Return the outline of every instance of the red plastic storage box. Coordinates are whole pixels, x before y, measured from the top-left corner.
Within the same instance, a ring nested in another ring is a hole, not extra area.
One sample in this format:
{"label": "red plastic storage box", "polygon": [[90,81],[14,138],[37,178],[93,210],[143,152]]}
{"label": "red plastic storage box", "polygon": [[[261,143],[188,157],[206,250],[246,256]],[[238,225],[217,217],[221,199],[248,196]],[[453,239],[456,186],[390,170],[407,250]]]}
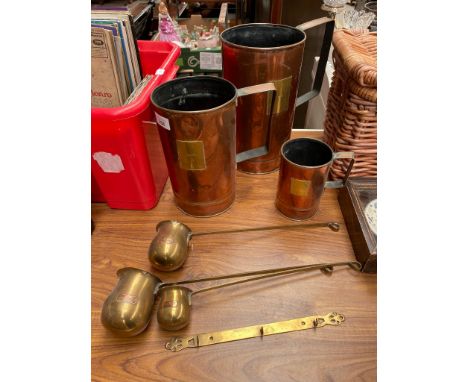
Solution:
{"label": "red plastic storage box", "polygon": [[91,151],[92,185],[91,196],[93,202],[106,202],[110,208],[144,210],[153,208],[158,201],[168,176],[167,169],[156,125],[147,122],[154,122],[154,115],[151,110],[150,103],[150,97],[153,90],[159,85],[175,77],[178,68],[175,64],[181,49],[171,42],[149,41],[137,41],[141,60],[142,75],[156,74],[138,98],[129,104],[114,108],[92,108],[91,117]]}

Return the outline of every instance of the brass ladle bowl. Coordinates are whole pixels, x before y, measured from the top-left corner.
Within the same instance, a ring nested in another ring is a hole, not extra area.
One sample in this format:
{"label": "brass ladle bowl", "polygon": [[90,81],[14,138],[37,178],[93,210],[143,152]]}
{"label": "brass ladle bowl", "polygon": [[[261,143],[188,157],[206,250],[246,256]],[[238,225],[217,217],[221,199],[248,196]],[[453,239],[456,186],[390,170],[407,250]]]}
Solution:
{"label": "brass ladle bowl", "polygon": [[119,335],[125,337],[134,336],[140,333],[145,329],[149,322],[154,303],[155,294],[158,292],[159,286],[163,283],[160,279],[148,272],[134,268],[124,268],[118,270],[119,282],[105,301],[101,313],[101,322],[106,328]]}
{"label": "brass ladle bowl", "polygon": [[192,237],[216,234],[224,234],[244,232],[263,231],[282,229],[311,228],[327,227],[335,232],[339,231],[339,223],[334,222],[294,224],[275,226],[240,229],[206,232],[198,232],[194,233],[188,226],[180,222],[172,220],[168,220],[159,222],[156,228],[156,234],[149,247],[148,254],[149,261],[157,270],[164,271],[172,271],[181,267],[186,260],[189,254],[189,243]]}
{"label": "brass ladle bowl", "polygon": [[[361,264],[355,261],[348,262],[324,263],[256,271],[220,276],[202,278],[170,283],[164,283],[157,277],[148,272],[134,268],[126,268],[118,270],[119,282],[104,303],[101,315],[101,320],[104,326],[115,333],[124,336],[133,336],[138,334],[146,328],[150,320],[153,304],[157,297],[157,318],[160,328],[167,330],[178,330],[188,325],[190,319],[192,300],[193,295],[225,287],[262,279],[300,272],[305,272],[318,269],[327,274],[331,274],[335,266],[348,266],[357,271],[361,269]],[[253,276],[243,279],[193,291],[184,285],[194,283],[244,277]]]}

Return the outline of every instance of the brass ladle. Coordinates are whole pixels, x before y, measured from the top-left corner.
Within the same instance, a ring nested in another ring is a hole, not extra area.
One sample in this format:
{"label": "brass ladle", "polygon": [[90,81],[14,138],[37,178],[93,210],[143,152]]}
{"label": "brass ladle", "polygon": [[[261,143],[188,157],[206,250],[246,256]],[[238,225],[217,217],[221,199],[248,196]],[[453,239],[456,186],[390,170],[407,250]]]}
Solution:
{"label": "brass ladle", "polygon": [[264,227],[224,230],[220,231],[200,232],[193,233],[187,225],[180,222],[172,220],[166,220],[159,223],[156,228],[156,234],[150,245],[148,252],[148,256],[149,260],[154,267],[161,271],[172,271],[181,267],[187,259],[189,252],[189,242],[192,237],[216,234],[222,234],[259,231],[265,231],[281,229],[312,228],[327,227],[335,232],[339,231],[339,223],[333,222],[294,224]]}
{"label": "brass ladle", "polygon": [[[102,309],[101,320],[105,327],[122,336],[133,336],[143,331],[149,323],[155,296],[158,300],[157,309],[157,319],[161,328],[167,330],[178,330],[188,325],[190,319],[191,299],[193,295],[212,290],[234,285],[266,278],[319,269],[325,273],[330,274],[336,266],[346,265],[358,271],[361,269],[361,265],[355,261],[345,262],[313,264],[249,272],[220,276],[202,278],[169,283],[164,283],[157,277],[148,272],[134,268],[121,268],[117,273],[120,279],[117,285],[106,300]],[[182,285],[201,282],[243,277],[254,276],[246,279],[235,281],[193,291]]]}

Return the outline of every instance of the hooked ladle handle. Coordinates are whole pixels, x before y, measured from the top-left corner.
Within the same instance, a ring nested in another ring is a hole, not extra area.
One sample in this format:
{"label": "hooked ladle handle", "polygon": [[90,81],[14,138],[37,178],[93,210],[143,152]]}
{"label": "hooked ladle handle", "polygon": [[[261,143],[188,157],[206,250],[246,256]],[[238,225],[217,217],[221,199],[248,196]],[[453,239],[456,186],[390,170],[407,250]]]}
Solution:
{"label": "hooked ladle handle", "polygon": [[360,271],[361,269],[361,264],[356,261],[351,261],[349,262],[326,263],[320,264],[316,264],[305,266],[291,267],[287,270],[276,270],[276,273],[273,269],[266,274],[265,273],[255,277],[251,277],[246,279],[222,284],[211,287],[201,289],[197,291],[192,292],[191,295],[193,295],[212,290],[235,285],[267,278],[296,273],[309,271],[310,270],[320,269],[325,273],[331,273],[336,266],[342,266],[346,265],[355,270]]}
{"label": "hooked ladle handle", "polygon": [[339,223],[335,222],[323,222],[319,223],[293,224],[283,225],[263,227],[249,228],[228,230],[216,231],[197,232],[191,233],[191,236],[201,236],[215,234],[222,234],[244,232],[263,231],[267,231],[279,229],[284,229],[309,228],[314,228],[327,227],[335,232],[339,231],[340,227]]}
{"label": "hooked ladle handle", "polygon": [[327,263],[311,264],[298,266],[294,266],[264,270],[237,273],[228,275],[216,276],[195,279],[178,281],[179,282],[165,283],[161,284],[161,287],[166,286],[173,286],[189,284],[201,282],[222,280],[226,279],[243,277],[250,276],[263,275],[287,271],[295,271],[300,269],[311,268],[311,267],[325,269],[325,271],[327,267],[346,264],[356,263],[358,268],[355,268],[359,271],[361,269],[361,265],[357,262],[344,262],[339,263]]}

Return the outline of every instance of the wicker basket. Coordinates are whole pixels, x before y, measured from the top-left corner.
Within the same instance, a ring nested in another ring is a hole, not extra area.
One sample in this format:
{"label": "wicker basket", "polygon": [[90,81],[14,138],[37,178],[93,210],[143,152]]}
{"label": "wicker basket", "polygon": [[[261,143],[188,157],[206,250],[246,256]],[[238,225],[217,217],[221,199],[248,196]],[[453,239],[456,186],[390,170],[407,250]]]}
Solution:
{"label": "wicker basket", "polygon": [[[326,115],[324,125],[324,139],[332,148],[335,152],[342,151],[353,151],[355,155],[355,163],[350,176],[356,176],[377,177],[377,171],[377,43],[377,32],[340,30],[334,32],[333,43],[334,47],[333,56],[335,69],[328,97]],[[335,161],[329,174],[331,179],[340,179],[344,177],[349,161]]]}

